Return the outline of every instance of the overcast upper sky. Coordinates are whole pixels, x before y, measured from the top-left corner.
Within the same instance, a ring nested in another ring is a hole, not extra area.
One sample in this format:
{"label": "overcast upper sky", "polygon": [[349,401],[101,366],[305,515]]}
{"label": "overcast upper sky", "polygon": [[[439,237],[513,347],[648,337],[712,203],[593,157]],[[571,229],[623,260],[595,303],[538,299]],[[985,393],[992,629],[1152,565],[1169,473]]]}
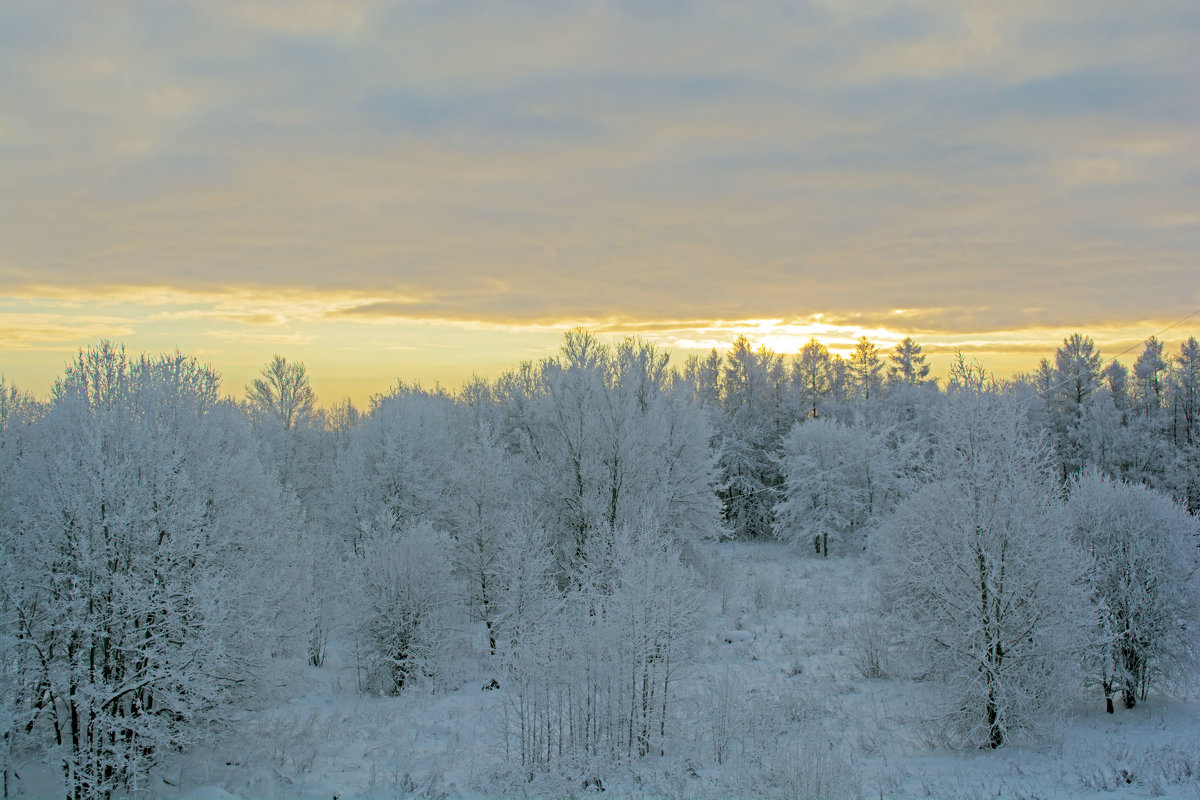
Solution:
{"label": "overcast upper sky", "polygon": [[[0,372],[41,394],[73,350],[107,336],[153,352],[179,347],[222,368],[233,394],[274,351],[307,362],[324,400],[380,390],[397,377],[454,383],[475,369],[486,374],[554,347],[561,328],[582,323],[610,333],[644,332],[677,352],[726,343],[741,331],[780,350],[794,349],[814,333],[836,347],[865,332],[886,347],[910,333],[936,354],[962,344],[996,363],[1019,356],[1031,366],[1072,329],[1091,333],[1109,356],[1200,308],[1200,4],[1194,2],[578,2],[13,2],[0,4]],[[1200,332],[1200,314],[1164,338]]]}

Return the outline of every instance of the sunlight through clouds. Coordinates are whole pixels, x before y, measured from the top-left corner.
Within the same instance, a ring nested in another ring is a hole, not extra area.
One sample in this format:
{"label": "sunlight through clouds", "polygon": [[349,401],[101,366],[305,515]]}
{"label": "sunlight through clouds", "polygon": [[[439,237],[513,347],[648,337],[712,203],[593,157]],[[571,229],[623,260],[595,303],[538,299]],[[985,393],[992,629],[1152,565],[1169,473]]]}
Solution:
{"label": "sunlight through clouds", "polygon": [[[432,344],[434,329],[464,352],[453,367],[386,365],[446,382],[549,349],[562,328],[585,324],[612,335],[639,333],[681,350],[724,345],[740,334],[785,352],[816,336],[837,350],[866,334],[885,346],[913,334],[934,354],[959,346],[1025,363],[1073,329],[1116,340],[1147,335],[1200,306],[1194,254],[1200,251],[1200,187],[1193,168],[1200,156],[1195,7],[1183,1],[1138,8],[1116,2],[981,6],[912,0],[873,8],[823,3],[745,8],[714,3],[499,6],[365,2],[6,5],[0,12],[0,166],[0,299],[11,335],[0,346],[2,367],[15,348],[84,346],[100,336],[137,337],[153,350],[185,342],[235,366],[263,359],[272,346],[335,363],[337,351],[373,348],[381,331]],[[18,377],[41,387],[58,367],[49,363]],[[524,343],[498,362],[498,351],[516,339]]]}

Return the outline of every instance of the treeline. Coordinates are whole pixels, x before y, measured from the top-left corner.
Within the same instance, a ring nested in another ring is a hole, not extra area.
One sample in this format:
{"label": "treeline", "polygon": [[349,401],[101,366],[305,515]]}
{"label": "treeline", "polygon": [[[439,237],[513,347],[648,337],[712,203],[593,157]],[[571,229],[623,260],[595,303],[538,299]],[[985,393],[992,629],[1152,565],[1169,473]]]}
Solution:
{"label": "treeline", "polygon": [[[276,355],[238,401],[222,397],[216,372],[183,354],[131,357],[110,342],[78,354],[43,403],[0,381],[0,518],[4,774],[32,751],[59,762],[71,798],[139,790],[156,758],[206,739],[292,656],[321,667],[332,635],[355,639],[361,690],[394,694],[417,682],[436,690],[452,680],[460,639],[478,629],[503,681],[505,746],[514,762],[536,764],[580,757],[630,759],[661,751],[671,731],[673,682],[687,661],[698,618],[705,544],[721,537],[787,539],[816,555],[869,553],[879,570],[879,612],[895,626],[891,645],[910,646],[940,666],[959,739],[995,746],[1086,676],[1111,697],[1119,691],[1131,706],[1154,680],[1170,681],[1195,662],[1195,519],[1200,503],[1200,345],[1191,337],[1170,357],[1152,337],[1131,369],[1103,361],[1089,338],[1075,335],[1033,371],[1000,383],[959,355],[943,387],[932,381],[922,348],[910,338],[884,353],[864,336],[845,360],[814,340],[790,359],[740,338],[728,352],[692,358],[676,370],[656,345],[633,338],[608,346],[585,330],[567,331],[558,355],[449,392],[398,383],[361,411],[348,403],[320,409],[303,366]],[[969,600],[975,616],[950,613]]]}
{"label": "treeline", "polygon": [[[743,336],[728,353],[688,358],[680,377],[694,403],[707,410],[716,429],[724,523],[732,535],[742,537],[794,536],[801,527],[834,534],[848,547],[861,546],[854,535],[897,498],[897,480],[916,478],[927,456],[934,419],[945,398],[983,368],[958,353],[943,387],[928,378],[930,368],[919,344],[908,337],[886,354],[863,336],[847,359],[840,358],[814,339],[789,358],[763,347],[755,349]],[[988,384],[992,389],[1020,398],[1032,425],[1051,438],[1060,481],[1064,485],[1091,464],[1110,476],[1156,488],[1183,501],[1194,514],[1200,507],[1200,347],[1194,337],[1183,342],[1178,353],[1168,356],[1158,339],[1148,338],[1131,371],[1116,360],[1105,362],[1090,338],[1075,333],[1057,350],[1053,364],[1044,358],[1036,369]],[[798,493],[784,491],[789,472],[800,481],[813,480]],[[847,473],[836,486],[822,481],[830,472]],[[825,420],[826,425],[796,426],[809,420]],[[837,498],[853,487],[853,497]]]}

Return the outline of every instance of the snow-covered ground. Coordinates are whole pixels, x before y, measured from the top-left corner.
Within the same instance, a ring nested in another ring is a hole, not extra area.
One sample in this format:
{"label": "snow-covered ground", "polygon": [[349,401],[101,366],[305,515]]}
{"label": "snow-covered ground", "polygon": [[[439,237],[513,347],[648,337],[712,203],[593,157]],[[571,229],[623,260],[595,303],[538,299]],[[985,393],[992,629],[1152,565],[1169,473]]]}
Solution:
{"label": "snow-covered ground", "polygon": [[[322,668],[296,666],[284,684],[210,748],[172,757],[154,774],[148,796],[202,800],[245,798],[596,796],[602,785],[605,797],[900,797],[1033,798],[1144,797],[1200,798],[1200,686],[1183,697],[1154,696],[1132,710],[1106,714],[1100,697],[1085,698],[1045,737],[1015,741],[995,751],[955,750],[935,745],[924,722],[937,685],[908,678],[896,652],[882,654],[879,677],[864,677],[878,629],[871,627],[869,566],[865,559],[817,559],[783,544],[722,544],[699,568],[708,603],[693,665],[679,682],[674,731],[667,752],[624,765],[571,762],[549,772],[521,770],[505,758],[498,724],[506,689],[483,689],[497,674],[489,661],[482,627],[465,627],[456,668],[439,688],[413,687],[394,697],[373,697],[357,691],[353,640],[345,627]],[[27,766],[15,788],[20,796],[58,796],[53,770]]]}

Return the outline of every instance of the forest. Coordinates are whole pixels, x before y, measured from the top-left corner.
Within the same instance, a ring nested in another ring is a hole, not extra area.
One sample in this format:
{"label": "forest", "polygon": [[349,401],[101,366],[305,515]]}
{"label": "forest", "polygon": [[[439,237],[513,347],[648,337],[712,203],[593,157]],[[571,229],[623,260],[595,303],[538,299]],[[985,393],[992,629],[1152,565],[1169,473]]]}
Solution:
{"label": "forest", "polygon": [[1120,359],[1103,357],[1090,337],[1075,333],[1028,371],[1000,379],[961,351],[938,381],[916,340],[882,350],[864,335],[846,358],[813,339],[796,354],[779,354],[746,339],[677,364],[663,348],[637,337],[609,343],[583,328],[565,332],[558,354],[452,390],[397,383],[361,409],[347,401],[320,407],[303,364],[277,354],[245,390],[223,385],[215,369],[184,353],[134,355],[109,340],[77,353],[42,400],[0,379],[0,757],[4,796],[126,797],[593,796],[664,797],[1155,796],[1200,792],[1200,345],[1192,336],[1173,352],[1152,336]]}

